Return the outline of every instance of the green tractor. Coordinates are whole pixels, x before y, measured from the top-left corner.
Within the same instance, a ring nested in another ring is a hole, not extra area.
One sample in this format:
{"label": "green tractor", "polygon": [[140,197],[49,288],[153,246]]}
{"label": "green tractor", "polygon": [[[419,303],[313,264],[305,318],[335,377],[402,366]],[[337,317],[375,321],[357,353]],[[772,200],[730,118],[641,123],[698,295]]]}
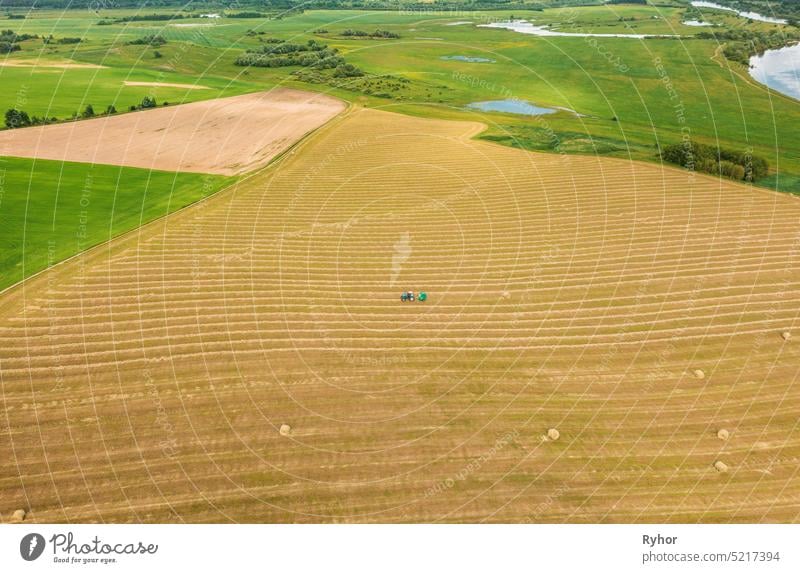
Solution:
{"label": "green tractor", "polygon": [[421,292],[415,297],[414,291],[407,291],[402,293],[400,298],[402,302],[412,302],[416,300],[423,302],[427,299],[427,295],[425,292]]}

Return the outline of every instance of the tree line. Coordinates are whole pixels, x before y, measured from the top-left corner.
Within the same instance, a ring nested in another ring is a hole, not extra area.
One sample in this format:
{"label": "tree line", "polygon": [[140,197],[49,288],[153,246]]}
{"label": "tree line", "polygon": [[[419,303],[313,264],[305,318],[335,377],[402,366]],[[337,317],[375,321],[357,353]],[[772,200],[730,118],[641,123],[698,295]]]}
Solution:
{"label": "tree line", "polygon": [[372,32],[368,32],[360,30],[346,29],[341,34],[342,36],[347,37],[370,38],[395,39],[400,38],[400,35],[396,33],[384,30],[378,29]]}
{"label": "tree line", "polygon": [[[99,113],[96,112],[92,104],[87,104],[81,112],[74,112],[71,117],[64,119],[60,119],[56,117],[39,117],[35,115],[29,115],[26,111],[13,108],[9,109],[5,112],[5,126],[10,129],[52,124],[67,121],[72,121],[80,119],[88,119],[100,116],[109,116],[117,113],[117,109],[113,104],[106,106],[105,110]],[[158,107],[155,97],[149,96],[145,96],[139,104],[130,106],[128,111],[134,111]],[[161,105],[168,106],[169,102],[164,101]]]}

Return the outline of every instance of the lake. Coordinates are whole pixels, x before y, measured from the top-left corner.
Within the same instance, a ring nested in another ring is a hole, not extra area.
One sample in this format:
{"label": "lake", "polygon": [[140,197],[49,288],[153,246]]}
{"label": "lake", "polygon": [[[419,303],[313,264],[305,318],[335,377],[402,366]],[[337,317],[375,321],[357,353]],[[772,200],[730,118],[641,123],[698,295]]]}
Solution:
{"label": "lake", "polygon": [[733,12],[744,18],[755,20],[768,23],[783,24],[787,24],[787,20],[765,16],[754,12],[742,11],[713,2],[702,0],[695,0],[691,2],[691,6],[702,8],[710,8],[732,12]]}
{"label": "lake", "polygon": [[563,32],[551,29],[546,26],[538,26],[525,20],[514,20],[506,22],[498,22],[480,25],[477,27],[486,28],[506,29],[521,33],[539,36],[560,37],[597,37],[620,38],[630,38],[639,39],[657,37],[674,37],[674,35],[631,34],[595,33]]}
{"label": "lake", "polygon": [[768,50],[764,54],[751,57],[749,74],[758,81],[781,93],[800,100],[800,43],[790,46],[775,50]]}

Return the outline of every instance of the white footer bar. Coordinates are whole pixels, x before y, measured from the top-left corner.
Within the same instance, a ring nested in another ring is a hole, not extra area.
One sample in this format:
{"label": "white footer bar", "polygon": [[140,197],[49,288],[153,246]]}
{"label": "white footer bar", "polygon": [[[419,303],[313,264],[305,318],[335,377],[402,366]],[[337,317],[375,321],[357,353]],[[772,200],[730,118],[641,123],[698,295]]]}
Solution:
{"label": "white footer bar", "polygon": [[463,572],[615,571],[747,571],[800,572],[800,525],[376,525],[46,525],[24,524],[0,526],[0,571],[180,571],[234,571],[230,567],[280,573],[315,571],[356,573]]}

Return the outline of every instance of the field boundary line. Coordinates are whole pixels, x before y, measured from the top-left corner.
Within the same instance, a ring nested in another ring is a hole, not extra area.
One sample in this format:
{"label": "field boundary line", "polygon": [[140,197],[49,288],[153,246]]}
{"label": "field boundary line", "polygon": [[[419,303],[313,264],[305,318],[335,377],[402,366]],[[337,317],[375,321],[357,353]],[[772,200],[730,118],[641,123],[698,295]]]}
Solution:
{"label": "field boundary line", "polygon": [[[1,300],[16,293],[12,291],[21,289],[24,297],[24,288],[48,271],[62,269],[63,265],[82,256],[92,257],[98,254],[103,246],[110,249],[121,248],[137,234],[146,230],[158,223],[163,223],[169,218],[174,218],[185,213],[188,209],[203,204],[209,204],[213,200],[218,199],[241,184],[273,168],[299,148],[308,143],[311,138],[350,114],[353,109],[353,104],[337,97],[347,105],[343,111],[301,137],[295,142],[274,157],[265,165],[247,174],[236,176],[232,176],[235,180],[212,194],[190,203],[176,210],[158,217],[135,228],[101,242],[80,252],[76,253],[13,284],[0,291],[0,312],[6,311],[13,301]],[[174,172],[167,173],[181,173],[180,171]]]}

